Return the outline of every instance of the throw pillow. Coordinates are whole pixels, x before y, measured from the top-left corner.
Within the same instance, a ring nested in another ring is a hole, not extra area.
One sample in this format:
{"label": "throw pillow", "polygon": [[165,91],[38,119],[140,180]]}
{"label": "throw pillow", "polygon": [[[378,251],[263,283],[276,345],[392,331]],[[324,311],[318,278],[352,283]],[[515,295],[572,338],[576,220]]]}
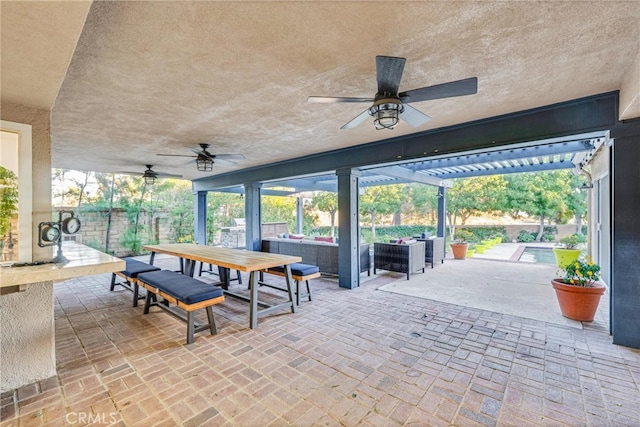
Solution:
{"label": "throw pillow", "polygon": [[333,237],[328,236],[316,236],[315,239],[315,241],[319,241],[333,243]]}

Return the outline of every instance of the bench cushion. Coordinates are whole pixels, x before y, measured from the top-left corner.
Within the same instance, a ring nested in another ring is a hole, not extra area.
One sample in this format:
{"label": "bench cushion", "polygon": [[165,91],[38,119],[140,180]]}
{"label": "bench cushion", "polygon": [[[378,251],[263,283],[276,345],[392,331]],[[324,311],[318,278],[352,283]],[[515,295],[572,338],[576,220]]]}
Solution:
{"label": "bench cushion", "polygon": [[161,290],[188,305],[219,297],[223,295],[223,291],[218,287],[179,273],[168,270],[162,270],[138,274],[138,279],[143,282]]}
{"label": "bench cushion", "polygon": [[156,271],[160,270],[160,268],[131,258],[126,258],[122,259],[126,262],[126,268],[121,273],[127,277],[135,278],[141,273],[147,272]]}
{"label": "bench cushion", "polygon": [[[319,272],[319,267],[312,265],[300,263],[294,263],[290,265],[291,267],[292,275],[297,276],[305,276]],[[270,268],[268,269],[284,273],[285,271],[284,266],[279,266]]]}

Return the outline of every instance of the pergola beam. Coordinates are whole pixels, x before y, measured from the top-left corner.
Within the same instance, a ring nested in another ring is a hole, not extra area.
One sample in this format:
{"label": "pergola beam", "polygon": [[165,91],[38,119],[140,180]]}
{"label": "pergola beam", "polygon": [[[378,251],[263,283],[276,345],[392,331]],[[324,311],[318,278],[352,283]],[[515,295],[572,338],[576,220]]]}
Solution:
{"label": "pergola beam", "polygon": [[430,160],[415,163],[410,165],[412,170],[420,170],[437,169],[441,168],[490,163],[497,161],[512,160],[516,160],[524,158],[532,158],[536,157],[540,159],[546,156],[550,156],[591,151],[594,147],[590,139],[578,139],[580,140],[566,141],[557,143],[492,151]]}
{"label": "pergola beam", "polygon": [[494,168],[482,170],[451,172],[438,174],[437,176],[443,178],[445,177],[450,179],[480,176],[496,175],[511,174],[515,173],[532,172],[568,169],[572,169],[574,166],[571,161],[561,161],[557,162],[540,164],[522,164],[519,166],[515,166],[500,168]]}
{"label": "pergola beam", "polygon": [[388,167],[376,168],[375,172],[395,178],[441,187],[452,188],[453,183],[444,179],[433,177],[422,173],[418,173],[406,168],[398,166],[390,166]]}

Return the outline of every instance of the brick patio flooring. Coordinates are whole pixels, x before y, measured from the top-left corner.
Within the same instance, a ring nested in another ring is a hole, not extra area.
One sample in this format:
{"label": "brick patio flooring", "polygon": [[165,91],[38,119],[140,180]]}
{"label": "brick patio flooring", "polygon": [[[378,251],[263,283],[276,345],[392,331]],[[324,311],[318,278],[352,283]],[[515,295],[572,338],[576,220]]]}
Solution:
{"label": "brick patio flooring", "polygon": [[[156,308],[145,317],[141,307],[131,308],[131,293],[121,288],[109,293],[110,275],[99,275],[55,284],[57,376],[2,395],[1,426],[109,424],[136,426],[166,425],[259,426],[390,426],[399,425],[432,426],[640,426],[640,351],[612,345],[606,324],[594,322],[583,330],[375,290],[380,286],[404,276],[384,273],[368,280],[357,290],[341,290],[334,279],[313,280],[314,301],[302,303],[298,314],[282,313],[261,318],[257,330],[248,329],[247,304],[231,298],[214,309],[219,334],[198,333],[194,344],[185,346],[186,325]],[[271,289],[260,288],[265,298],[282,298],[283,294]],[[244,290],[246,286],[235,284],[234,289]]]}

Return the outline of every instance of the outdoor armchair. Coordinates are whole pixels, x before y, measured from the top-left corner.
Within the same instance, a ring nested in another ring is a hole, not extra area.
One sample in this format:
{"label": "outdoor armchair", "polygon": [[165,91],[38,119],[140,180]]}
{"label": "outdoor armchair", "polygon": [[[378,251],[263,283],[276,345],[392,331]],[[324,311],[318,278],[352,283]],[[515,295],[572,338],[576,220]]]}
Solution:
{"label": "outdoor armchair", "polygon": [[376,270],[379,269],[397,272],[406,273],[408,281],[411,273],[415,273],[420,271],[425,272],[425,243],[422,241],[417,241],[413,243],[374,243],[374,274],[376,274]]}

